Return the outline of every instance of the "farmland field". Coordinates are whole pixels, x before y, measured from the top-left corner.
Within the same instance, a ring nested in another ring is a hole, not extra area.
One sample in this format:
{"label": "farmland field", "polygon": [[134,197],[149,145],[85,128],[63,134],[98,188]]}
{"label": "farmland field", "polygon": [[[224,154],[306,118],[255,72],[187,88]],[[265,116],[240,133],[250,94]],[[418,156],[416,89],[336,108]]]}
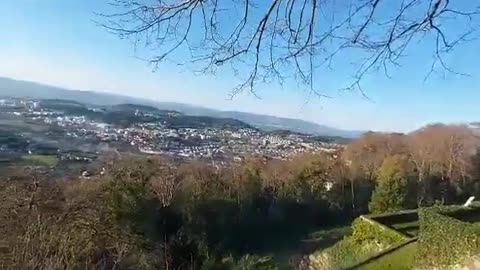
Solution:
{"label": "farmland field", "polygon": [[25,155],[21,157],[22,161],[28,164],[35,165],[51,166],[55,166],[57,164],[58,160],[58,158],[56,156],[52,155]]}

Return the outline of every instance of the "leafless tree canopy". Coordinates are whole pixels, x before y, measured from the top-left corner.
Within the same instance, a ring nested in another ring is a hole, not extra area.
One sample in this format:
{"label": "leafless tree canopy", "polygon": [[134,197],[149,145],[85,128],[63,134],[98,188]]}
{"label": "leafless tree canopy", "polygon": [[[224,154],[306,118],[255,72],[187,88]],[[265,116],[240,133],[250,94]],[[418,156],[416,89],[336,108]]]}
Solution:
{"label": "leafless tree canopy", "polygon": [[345,1],[325,0],[272,0],[268,1],[240,0],[113,0],[114,13],[101,15],[102,26],[123,38],[129,38],[139,45],[145,45],[152,56],[149,60],[155,65],[167,59],[191,61],[202,72],[214,72],[221,67],[231,68],[242,81],[235,89],[233,94],[243,90],[255,91],[257,83],[276,81],[282,83],[288,78],[295,78],[309,87],[313,93],[322,94],[315,87],[315,76],[320,68],[331,68],[332,61],[354,61],[355,70],[351,80],[344,88],[361,90],[361,79],[370,72],[381,72],[389,77],[389,70],[400,65],[399,61],[407,52],[409,48],[424,42],[430,48],[433,56],[432,70],[438,67],[452,72],[443,59],[444,55],[450,52],[460,43],[472,39],[476,28],[475,19],[480,12],[478,0],[349,0]]}

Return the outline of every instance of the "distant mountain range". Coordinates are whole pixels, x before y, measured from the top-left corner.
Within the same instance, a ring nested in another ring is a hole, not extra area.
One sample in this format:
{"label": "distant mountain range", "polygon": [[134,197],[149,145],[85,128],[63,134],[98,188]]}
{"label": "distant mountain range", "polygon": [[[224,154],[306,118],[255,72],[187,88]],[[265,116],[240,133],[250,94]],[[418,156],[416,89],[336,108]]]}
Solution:
{"label": "distant mountain range", "polygon": [[365,131],[357,131],[343,130],[330,127],[303,120],[235,111],[223,111],[187,104],[171,102],[159,102],[145,99],[119,95],[89,91],[73,90],[50,86],[33,82],[23,81],[0,77],[0,96],[22,97],[26,97],[42,99],[57,99],[72,100],[84,103],[99,105],[136,104],[150,106],[163,110],[176,111],[187,115],[198,116],[205,116],[223,118],[230,118],[238,120],[260,129],[267,131],[278,130],[288,130],[301,133],[325,136],[332,136],[348,138],[354,138],[359,136]]}

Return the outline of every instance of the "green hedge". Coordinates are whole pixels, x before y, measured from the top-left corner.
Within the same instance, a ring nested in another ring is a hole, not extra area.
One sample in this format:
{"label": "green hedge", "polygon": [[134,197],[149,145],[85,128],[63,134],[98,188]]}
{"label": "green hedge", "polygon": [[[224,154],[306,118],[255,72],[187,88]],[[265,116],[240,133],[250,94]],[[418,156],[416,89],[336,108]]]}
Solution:
{"label": "green hedge", "polygon": [[[418,268],[423,269],[428,269],[432,268],[441,269],[461,263],[468,257],[472,255],[477,255],[480,251],[480,224],[464,222],[458,219],[448,216],[463,211],[458,207],[432,207],[419,210],[420,228],[417,257],[415,261]],[[478,208],[470,211],[480,211]]]}
{"label": "green hedge", "polygon": [[414,258],[416,253],[417,247],[417,243],[413,242],[404,246],[397,250],[391,253],[381,257],[369,263],[359,267],[358,270],[409,270],[414,269]]}
{"label": "green hedge", "polygon": [[385,225],[390,226],[403,223],[409,223],[413,222],[418,221],[418,216],[416,208],[415,210],[407,210],[396,212],[371,215],[367,215],[366,217]]}
{"label": "green hedge", "polygon": [[326,269],[342,269],[352,265],[388,247],[406,240],[409,238],[389,228],[375,222],[360,217],[355,220],[352,225],[352,234],[348,236],[330,248],[316,254],[315,256],[329,261],[324,264]]}
{"label": "green hedge", "polygon": [[379,244],[384,246],[388,246],[402,241],[407,240],[407,237],[398,232],[376,222],[371,220],[360,217],[353,222],[352,227],[352,237],[357,243],[361,243],[369,241],[375,241]]}

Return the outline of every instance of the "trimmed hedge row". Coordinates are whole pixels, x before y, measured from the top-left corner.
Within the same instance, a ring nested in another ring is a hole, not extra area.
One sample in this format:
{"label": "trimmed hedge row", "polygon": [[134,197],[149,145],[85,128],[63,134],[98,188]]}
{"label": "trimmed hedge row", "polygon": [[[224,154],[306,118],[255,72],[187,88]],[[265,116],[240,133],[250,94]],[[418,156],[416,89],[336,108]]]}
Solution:
{"label": "trimmed hedge row", "polygon": [[406,210],[390,213],[389,213],[370,215],[365,216],[367,217],[378,222],[387,226],[391,226],[396,224],[407,223],[418,221],[418,216],[417,211],[418,210],[415,209],[411,210]]}
{"label": "trimmed hedge row", "polygon": [[407,237],[400,233],[368,218],[360,217],[353,222],[352,227],[352,237],[356,242],[361,243],[369,241],[375,241],[381,245],[388,246],[402,241],[407,240]]}
{"label": "trimmed hedge row", "polygon": [[374,260],[367,264],[366,264],[354,269],[363,270],[409,270],[413,269],[414,259],[416,253],[417,247],[417,242],[412,242],[391,253]]}
{"label": "trimmed hedge row", "polygon": [[402,234],[369,219],[362,217],[355,219],[352,225],[352,234],[346,237],[341,241],[337,243],[334,246],[314,255],[318,258],[323,261],[317,264],[315,269],[342,269],[352,265],[388,247],[406,240],[409,239]]}
{"label": "trimmed hedge row", "polygon": [[[415,259],[417,268],[420,269],[443,269],[461,263],[467,258],[480,252],[480,223],[470,223],[459,220],[450,216],[463,211],[460,207],[431,207],[425,208],[419,210],[420,230],[417,255]],[[473,211],[480,211],[480,209],[470,210]]]}

